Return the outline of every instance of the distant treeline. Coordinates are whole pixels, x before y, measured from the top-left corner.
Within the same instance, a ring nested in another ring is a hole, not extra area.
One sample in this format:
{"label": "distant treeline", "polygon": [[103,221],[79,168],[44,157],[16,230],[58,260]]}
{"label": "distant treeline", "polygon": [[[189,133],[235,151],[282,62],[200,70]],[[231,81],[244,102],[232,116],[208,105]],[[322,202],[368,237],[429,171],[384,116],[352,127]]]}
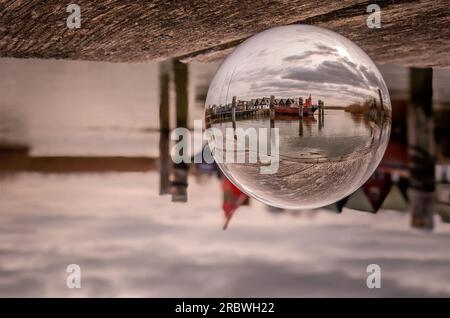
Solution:
{"label": "distant treeline", "polygon": [[371,100],[369,99],[361,103],[355,103],[351,104],[348,106],[344,107],[344,108],[346,112],[357,113],[368,113],[370,110],[371,104]]}
{"label": "distant treeline", "polygon": [[345,110],[346,107],[344,106],[324,106],[324,109],[337,110]]}

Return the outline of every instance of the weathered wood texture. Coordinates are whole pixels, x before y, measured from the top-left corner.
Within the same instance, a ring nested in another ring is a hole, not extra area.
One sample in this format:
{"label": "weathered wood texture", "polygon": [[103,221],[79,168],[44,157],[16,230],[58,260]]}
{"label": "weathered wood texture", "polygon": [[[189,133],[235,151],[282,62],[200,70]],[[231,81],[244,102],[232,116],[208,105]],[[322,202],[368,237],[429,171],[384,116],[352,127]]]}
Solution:
{"label": "weathered wood texture", "polygon": [[[409,1],[307,0],[272,1],[266,0],[217,0],[177,1],[157,0],[149,1],[113,0],[100,1],[72,0],[68,1],[48,0],[0,0],[0,56],[23,58],[54,58],[122,62],[144,62],[171,57],[181,57],[186,60],[203,60],[220,59],[233,47],[251,35],[273,26],[300,23],[320,25],[336,31],[354,41],[379,63],[395,63],[412,66],[450,66],[450,1],[425,0],[421,1]],[[367,16],[366,7],[372,3],[378,3],[381,7],[382,28],[370,30],[366,25]],[[81,29],[70,29],[65,25],[68,14],[65,9],[69,3],[77,3],[81,8]]]}

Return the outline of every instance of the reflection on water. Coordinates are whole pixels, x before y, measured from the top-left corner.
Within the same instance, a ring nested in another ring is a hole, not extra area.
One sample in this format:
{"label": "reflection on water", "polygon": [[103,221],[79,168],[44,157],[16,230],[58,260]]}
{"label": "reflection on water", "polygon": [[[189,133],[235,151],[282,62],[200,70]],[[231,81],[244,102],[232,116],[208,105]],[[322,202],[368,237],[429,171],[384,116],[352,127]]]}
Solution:
{"label": "reflection on water", "polygon": [[[0,69],[11,75],[0,79],[0,296],[231,296],[439,296],[450,296],[450,290],[444,277],[450,276],[448,252],[449,228],[438,215],[434,215],[435,227],[433,234],[426,235],[409,229],[410,215],[394,212],[409,210],[404,183],[407,178],[401,143],[390,145],[381,166],[386,173],[377,174],[343,204],[330,206],[325,210],[297,212],[271,209],[254,200],[247,202],[219,178],[215,165],[190,165],[187,180],[187,203],[174,203],[171,196],[177,184],[172,162],[168,161],[171,142],[167,132],[160,133],[158,77],[161,67],[112,64],[53,61],[28,61],[0,59]],[[350,137],[343,122],[352,122],[352,143],[364,147],[364,138],[370,136],[367,123],[361,116],[345,113],[339,122],[332,120],[340,112],[326,109],[323,126],[319,127],[319,116],[304,121],[304,134],[321,138],[338,131],[343,139]],[[203,102],[195,99],[196,95],[204,98],[205,84],[212,76],[215,66],[188,66],[189,82],[189,127],[193,119],[203,117]],[[365,288],[365,267],[375,262],[383,268],[383,288],[375,291]],[[83,269],[82,290],[66,289],[66,265],[77,263]],[[277,122],[281,128],[298,132],[298,122]],[[170,128],[176,127],[176,109],[171,106],[168,116]],[[235,214],[226,232],[222,232],[224,210],[228,216]],[[436,204],[445,210],[447,197],[442,194]],[[447,191],[448,180],[440,176],[438,186]],[[355,212],[345,207],[373,212],[381,208],[376,215]],[[340,155],[341,147],[330,146],[333,155]],[[74,88],[78,93],[78,101],[71,100]],[[174,92],[170,90],[169,103],[174,104]],[[401,140],[397,131],[394,118],[394,137]],[[312,149],[315,144],[299,140]],[[330,209],[340,213],[343,206],[343,214],[329,213]],[[445,131],[445,125],[439,125],[440,132]],[[445,161],[440,161],[440,168],[445,167]]]}
{"label": "reflection on water", "polygon": [[[438,221],[432,237],[408,229],[408,216],[387,211],[374,215],[346,212],[342,215],[331,214],[325,211],[307,212],[296,215],[269,214],[263,205],[253,200],[249,206],[242,206],[226,232],[221,231],[222,221],[217,213],[222,197],[220,184],[215,178],[199,184],[192,176],[189,181],[189,202],[185,204],[173,204],[168,196],[158,196],[158,172],[142,173],[75,174],[67,175],[24,173],[3,181],[0,196],[0,208],[2,221],[0,225],[0,296],[166,296],[177,297],[250,296],[418,296],[450,296],[450,290],[446,279],[450,273],[448,251],[449,229]],[[378,263],[383,268],[382,289],[370,290],[365,287],[366,265]],[[82,288],[78,290],[67,290],[65,267],[74,262],[82,267]]]}
{"label": "reflection on water", "polygon": [[[338,157],[369,147],[372,130],[369,123],[362,114],[353,114],[345,112],[342,110],[326,110],[323,123],[318,121],[317,116],[311,117],[306,117],[302,120],[295,119],[277,120],[274,126],[279,129],[279,133],[280,153],[287,157],[295,158],[298,157],[327,157],[329,158]],[[270,128],[270,120],[266,118],[255,119],[239,121],[237,127],[245,129],[252,127],[257,129],[262,128]],[[231,126],[231,122],[216,126],[223,129]],[[299,132],[300,128],[304,131],[300,134]],[[303,137],[299,139],[299,135]]]}
{"label": "reflection on water", "polygon": [[[379,119],[385,122],[375,123],[362,114],[354,114],[339,110],[325,110],[323,117],[319,115],[319,120],[314,116],[309,116],[302,119],[295,119],[273,120],[266,118],[243,119],[236,122],[236,128],[241,128],[245,130],[249,128],[277,128],[279,132],[279,144],[277,150],[272,149],[272,155],[279,156],[279,168],[274,174],[260,174],[260,168],[263,164],[259,162],[251,164],[248,158],[245,163],[228,164],[223,167],[233,179],[238,181],[244,189],[263,201],[278,206],[295,208],[299,206],[306,207],[326,206],[340,200],[349,194],[349,189],[356,188],[368,177],[368,171],[372,171],[377,163],[377,158],[381,159],[388,140],[390,128],[390,122],[389,118]],[[232,123],[225,121],[211,126],[222,130],[223,135],[227,134],[225,130],[232,127]],[[236,143],[244,142],[241,146],[235,149],[249,149],[248,140],[244,139]],[[222,150],[226,156],[230,149],[226,145],[224,140]],[[266,137],[269,144],[272,138]],[[231,153],[235,152],[233,147]]]}

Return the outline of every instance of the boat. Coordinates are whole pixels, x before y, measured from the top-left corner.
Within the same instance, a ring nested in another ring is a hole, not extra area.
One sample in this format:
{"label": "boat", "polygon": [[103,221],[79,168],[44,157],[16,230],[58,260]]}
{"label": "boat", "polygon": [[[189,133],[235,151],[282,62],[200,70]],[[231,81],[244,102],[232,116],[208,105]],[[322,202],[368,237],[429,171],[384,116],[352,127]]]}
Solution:
{"label": "boat", "polygon": [[[299,116],[299,107],[297,106],[286,107],[280,106],[276,106],[274,107],[275,113],[275,115],[290,115]],[[314,112],[319,108],[315,105],[314,105],[310,107],[304,107],[303,110],[303,116],[313,116]]]}
{"label": "boat", "polygon": [[[279,104],[274,107],[275,115],[294,116],[299,116],[299,107],[297,102],[294,103],[289,105],[281,105]],[[305,101],[303,105],[303,116],[313,116],[315,111],[318,109],[318,106],[312,104],[312,99],[311,94]]]}

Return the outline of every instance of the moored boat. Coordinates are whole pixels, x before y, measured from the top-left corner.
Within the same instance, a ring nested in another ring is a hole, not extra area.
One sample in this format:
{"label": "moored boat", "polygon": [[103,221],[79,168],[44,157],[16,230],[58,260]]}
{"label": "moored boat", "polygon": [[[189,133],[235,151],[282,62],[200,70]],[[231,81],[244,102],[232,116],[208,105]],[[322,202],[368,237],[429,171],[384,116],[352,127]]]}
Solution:
{"label": "moored boat", "polygon": [[[282,105],[279,104],[274,107],[275,115],[288,115],[292,116],[293,115],[298,116],[300,115],[299,106],[297,102],[294,104],[292,104],[288,106]],[[303,116],[313,116],[314,112],[318,109],[318,106],[312,104],[312,99],[311,94],[305,101],[304,105],[303,102],[304,101],[299,100],[299,103],[303,105]]]}

